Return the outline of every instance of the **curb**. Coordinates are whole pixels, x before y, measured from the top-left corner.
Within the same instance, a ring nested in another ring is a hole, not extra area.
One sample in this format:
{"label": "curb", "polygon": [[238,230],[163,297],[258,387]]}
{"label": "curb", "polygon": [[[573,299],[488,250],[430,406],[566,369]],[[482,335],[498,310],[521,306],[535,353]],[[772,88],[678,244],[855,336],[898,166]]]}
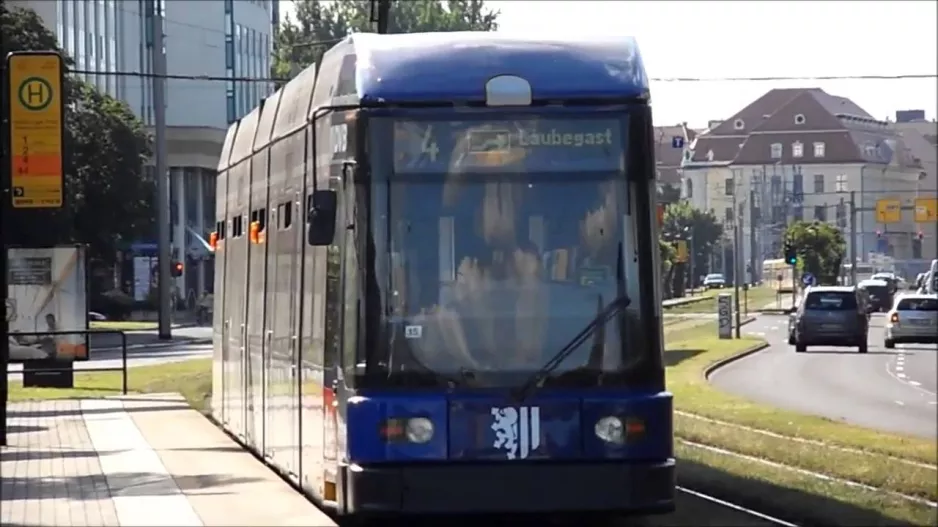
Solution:
{"label": "curb", "polygon": [[[212,344],[212,339],[186,339],[184,340],[179,340],[166,342],[162,341],[158,341],[153,343],[128,345],[126,350],[129,352],[145,349],[153,349],[168,348],[176,346]],[[119,346],[110,346],[106,347],[92,347],[90,352],[119,352],[122,348]]]}
{"label": "curb", "polygon": [[739,360],[771,347],[770,343],[762,341],[764,342],[753,346],[736,354],[718,361],[710,365],[704,369],[703,374],[705,380],[709,381],[709,377],[717,370]]}

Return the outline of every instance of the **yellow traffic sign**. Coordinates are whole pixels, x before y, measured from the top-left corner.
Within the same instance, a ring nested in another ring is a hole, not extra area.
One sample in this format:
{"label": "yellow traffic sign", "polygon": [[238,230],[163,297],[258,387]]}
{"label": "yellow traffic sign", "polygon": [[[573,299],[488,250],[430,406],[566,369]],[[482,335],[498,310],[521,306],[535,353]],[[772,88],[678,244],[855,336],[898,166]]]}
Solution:
{"label": "yellow traffic sign", "polygon": [[688,262],[687,240],[678,240],[675,242],[676,248],[676,258],[678,262]]}
{"label": "yellow traffic sign", "polygon": [[916,198],[914,202],[914,221],[920,223],[933,223],[938,222],[938,198]]}
{"label": "yellow traffic sign", "polygon": [[12,169],[12,207],[17,208],[60,208],[63,204],[64,165],[63,160],[64,111],[62,92],[64,70],[61,56],[53,51],[36,52],[13,52],[6,57],[9,76],[8,95],[10,99],[10,140]]}
{"label": "yellow traffic sign", "polygon": [[877,222],[885,224],[897,223],[901,221],[901,201],[898,199],[890,199],[879,199],[876,204],[876,214]]}

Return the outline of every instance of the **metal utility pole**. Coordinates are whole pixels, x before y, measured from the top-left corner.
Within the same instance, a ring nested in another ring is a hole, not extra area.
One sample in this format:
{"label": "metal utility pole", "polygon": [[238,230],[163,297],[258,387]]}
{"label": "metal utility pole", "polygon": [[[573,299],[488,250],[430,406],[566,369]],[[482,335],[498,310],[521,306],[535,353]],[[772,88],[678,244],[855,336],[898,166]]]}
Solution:
{"label": "metal utility pole", "polygon": [[171,314],[172,294],[170,270],[170,193],[167,160],[165,111],[165,84],[166,66],[163,39],[163,21],[161,9],[157,2],[151,2],[153,13],[151,18],[153,26],[152,62],[153,68],[152,86],[153,96],[155,136],[155,174],[157,186],[158,259],[158,337],[162,340],[171,339]]}
{"label": "metal utility pole", "polygon": [[387,34],[388,32],[389,15],[391,3],[391,0],[372,0],[372,22],[376,24],[376,30],[378,34]]}
{"label": "metal utility pole", "polygon": [[[742,260],[740,252],[740,238],[742,233],[743,221],[743,216],[740,212],[739,208],[736,209],[738,214],[734,229],[734,294],[735,326],[735,336],[737,339],[741,338],[740,290],[740,283],[742,272]],[[735,191],[734,193],[734,202],[735,200]]]}
{"label": "metal utility pole", "polygon": [[740,239],[743,219],[740,213],[741,207],[737,205],[737,196],[740,185],[738,184],[739,174],[734,173],[733,178],[733,186],[732,201],[733,211],[736,215],[736,219],[733,223],[733,271],[735,323],[735,336],[737,339],[741,338],[740,318],[740,283],[741,277],[740,266],[741,262],[740,247]]}
{"label": "metal utility pole", "polygon": [[0,321],[0,446],[8,446],[7,429],[7,406],[9,398],[9,382],[8,367],[10,358],[8,312],[7,313],[8,277],[8,255],[6,242],[9,225],[7,211],[11,197],[7,182],[12,180],[12,165],[7,155],[12,155],[8,132],[9,108],[7,101],[7,76],[6,59],[2,58],[0,64],[0,108],[4,112],[0,121],[0,175],[0,289],[0,294],[3,298],[3,317]]}
{"label": "metal utility pole", "polygon": [[857,236],[857,219],[856,196],[856,191],[850,191],[850,240],[851,278],[851,285],[856,287],[857,281],[856,275],[857,257],[857,247],[858,243]]}
{"label": "metal utility pole", "polygon": [[[750,204],[749,208],[750,214],[750,257],[749,266],[750,270],[749,274],[750,278],[750,283],[755,283],[757,263],[757,242],[756,229],[757,225],[756,202],[756,194],[755,190],[750,190]],[[759,218],[760,222],[761,224],[761,218]]]}

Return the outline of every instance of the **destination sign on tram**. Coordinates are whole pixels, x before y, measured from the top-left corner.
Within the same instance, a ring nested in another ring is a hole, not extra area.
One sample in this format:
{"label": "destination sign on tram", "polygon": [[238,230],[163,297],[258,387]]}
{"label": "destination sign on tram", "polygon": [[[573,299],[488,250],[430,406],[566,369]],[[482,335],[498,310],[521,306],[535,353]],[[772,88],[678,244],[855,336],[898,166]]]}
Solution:
{"label": "destination sign on tram", "polygon": [[624,140],[621,121],[613,119],[540,119],[536,120],[490,121],[469,120],[465,121],[403,121],[395,123],[394,134],[395,173],[505,172],[557,172],[620,171],[624,165]]}

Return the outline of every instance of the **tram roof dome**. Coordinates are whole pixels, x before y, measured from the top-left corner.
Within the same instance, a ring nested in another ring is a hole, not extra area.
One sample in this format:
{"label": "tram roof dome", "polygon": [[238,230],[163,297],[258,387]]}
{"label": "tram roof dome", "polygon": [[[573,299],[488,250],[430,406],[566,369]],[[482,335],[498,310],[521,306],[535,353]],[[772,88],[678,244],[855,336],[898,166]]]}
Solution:
{"label": "tram roof dome", "polygon": [[[330,96],[355,95],[364,103],[408,103],[437,101],[482,102],[486,96],[486,83],[496,76],[509,75],[527,79],[534,100],[553,100],[571,98],[647,98],[649,88],[647,76],[636,41],[631,37],[593,38],[524,38],[489,32],[442,32],[382,35],[369,33],[357,33],[349,36],[326,53],[321,63],[317,92],[323,87],[319,83],[348,85],[326,88]],[[338,75],[337,79],[323,78],[331,74]]]}

